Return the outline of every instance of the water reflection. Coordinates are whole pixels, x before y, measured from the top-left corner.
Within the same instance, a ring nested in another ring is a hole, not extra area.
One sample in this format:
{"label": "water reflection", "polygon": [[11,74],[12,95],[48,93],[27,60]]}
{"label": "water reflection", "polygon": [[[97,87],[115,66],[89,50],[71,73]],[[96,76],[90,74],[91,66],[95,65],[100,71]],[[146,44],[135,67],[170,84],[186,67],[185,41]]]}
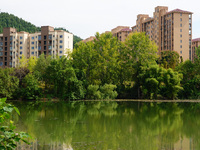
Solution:
{"label": "water reflection", "polygon": [[64,102],[54,103],[18,103],[20,102],[14,104],[20,109],[21,115],[20,117],[14,115],[15,122],[17,122],[17,129],[20,130],[26,131],[31,134],[35,141],[33,141],[31,145],[27,146],[19,144],[18,150],[26,149],[41,150],[71,150],[72,148],[75,150],[92,150],[96,149],[101,150],[106,150],[110,149],[115,150],[181,150],[196,150],[200,149],[200,132],[199,128],[200,122],[200,104],[192,104],[186,103],[182,104],[178,103],[150,103],[128,102],[72,102],[68,103]]}

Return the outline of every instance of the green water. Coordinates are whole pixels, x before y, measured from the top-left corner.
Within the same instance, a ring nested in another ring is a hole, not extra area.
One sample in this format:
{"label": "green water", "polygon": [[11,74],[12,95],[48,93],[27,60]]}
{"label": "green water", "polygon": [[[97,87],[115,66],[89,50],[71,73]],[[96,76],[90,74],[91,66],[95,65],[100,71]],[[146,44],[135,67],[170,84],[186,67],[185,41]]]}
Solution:
{"label": "green water", "polygon": [[39,103],[29,102],[17,102],[13,104],[19,108],[21,116],[13,115],[14,120],[17,125],[17,130],[25,131],[29,133],[33,138],[31,145],[27,146],[19,143],[17,149],[48,150],[110,150],[191,150],[195,149],[196,150],[200,149],[200,103],[152,103],[130,102],[73,102],[69,103],[65,102],[59,102],[49,103],[43,102]]}

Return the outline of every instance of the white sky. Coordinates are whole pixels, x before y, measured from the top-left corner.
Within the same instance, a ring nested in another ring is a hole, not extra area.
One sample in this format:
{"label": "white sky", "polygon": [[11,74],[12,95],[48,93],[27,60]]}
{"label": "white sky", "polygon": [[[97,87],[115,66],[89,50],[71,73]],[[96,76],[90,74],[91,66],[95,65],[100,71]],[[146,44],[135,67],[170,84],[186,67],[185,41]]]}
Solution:
{"label": "white sky", "polygon": [[200,11],[199,7],[200,1],[198,0],[1,0],[0,4],[0,8],[2,12],[7,12],[15,15],[37,26],[41,26],[48,25],[55,27],[63,27],[65,28],[74,34],[79,36],[84,39],[90,36],[94,36],[96,32],[101,32],[108,31],[117,26],[121,25],[133,27],[136,23],[136,18],[137,14],[148,14],[153,17],[154,8],[157,6],[169,6],[169,11],[177,8],[193,12],[193,38],[197,38],[200,37]]}

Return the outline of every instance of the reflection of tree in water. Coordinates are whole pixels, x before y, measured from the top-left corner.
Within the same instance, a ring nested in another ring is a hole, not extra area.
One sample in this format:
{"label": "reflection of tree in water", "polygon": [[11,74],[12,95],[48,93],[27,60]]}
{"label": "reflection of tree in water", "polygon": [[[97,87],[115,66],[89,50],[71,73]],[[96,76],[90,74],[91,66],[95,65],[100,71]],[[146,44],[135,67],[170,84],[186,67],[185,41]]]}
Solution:
{"label": "reflection of tree in water", "polygon": [[160,149],[175,149],[174,147],[175,143],[179,142],[181,138],[187,137],[197,149],[200,147],[199,142],[200,134],[198,130],[200,123],[198,106],[179,105],[176,103],[152,103],[118,102],[99,101],[101,102],[94,101],[96,102],[89,102],[53,103],[42,103],[31,105],[27,105],[24,108],[24,104],[18,106],[21,112],[21,119],[18,117],[18,126],[26,129],[32,136],[37,138],[41,148],[49,147],[48,144],[53,145],[57,144],[57,145],[65,143],[65,146],[71,146],[75,149],[129,149],[140,150],[147,149],[151,150]]}

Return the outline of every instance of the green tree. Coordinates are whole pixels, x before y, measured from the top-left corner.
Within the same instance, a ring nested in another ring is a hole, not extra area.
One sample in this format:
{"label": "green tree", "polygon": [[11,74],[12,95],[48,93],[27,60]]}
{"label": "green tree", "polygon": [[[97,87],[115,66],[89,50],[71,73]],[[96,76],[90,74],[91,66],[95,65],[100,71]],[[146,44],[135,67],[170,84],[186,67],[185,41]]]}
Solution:
{"label": "green tree", "polygon": [[159,64],[163,67],[167,69],[170,68],[175,69],[176,65],[177,67],[180,62],[180,58],[179,54],[175,51],[162,51],[161,54],[160,58],[158,60],[158,64]]}
{"label": "green tree", "polygon": [[77,79],[74,69],[72,68],[71,61],[66,58],[67,57],[63,57],[59,59],[53,59],[48,67],[47,67],[45,76],[47,80],[46,80],[49,87],[52,87],[54,95],[60,98],[65,99],[79,99],[84,98],[84,90],[82,84],[82,82]]}
{"label": "green tree", "polygon": [[18,90],[20,90],[18,94],[19,94],[21,98],[26,99],[31,99],[35,100],[36,99],[40,96],[41,92],[41,90],[39,86],[39,82],[37,78],[31,73],[30,73],[24,77],[22,83],[22,87]]}
{"label": "green tree", "polygon": [[161,92],[163,96],[169,99],[173,99],[177,98],[178,94],[182,89],[183,91],[183,88],[180,83],[182,79],[183,75],[179,73],[174,71],[170,68],[166,70],[163,75],[163,83],[165,84],[161,85]]}
{"label": "green tree", "polygon": [[[78,76],[79,78],[84,77],[81,79],[86,81],[85,85],[86,87],[91,84],[103,85],[106,83],[110,83],[117,84],[118,80],[118,76],[120,64],[119,61],[120,61],[119,56],[120,43],[115,36],[114,38],[111,33],[104,33],[100,35],[98,32],[96,35],[96,39],[93,41],[85,43],[81,42],[79,43],[72,53],[73,64],[74,68],[79,70]],[[79,77],[80,74],[81,76]]]}
{"label": "green tree", "polygon": [[17,90],[19,85],[19,81],[18,78],[13,75],[14,73],[13,68],[4,68],[6,69],[0,68],[0,97],[6,97],[10,99],[14,97],[13,96]]}
{"label": "green tree", "polygon": [[120,72],[121,84],[123,87],[124,81],[130,84],[133,83],[134,87],[136,88],[137,94],[136,94],[138,99],[139,98],[141,97],[140,79],[139,81],[138,75],[140,74],[141,68],[143,66],[147,66],[151,65],[156,64],[157,54],[157,46],[144,34],[146,33],[132,33],[131,35],[130,33],[126,40],[123,44],[124,44],[120,51],[121,61],[121,68]]}

